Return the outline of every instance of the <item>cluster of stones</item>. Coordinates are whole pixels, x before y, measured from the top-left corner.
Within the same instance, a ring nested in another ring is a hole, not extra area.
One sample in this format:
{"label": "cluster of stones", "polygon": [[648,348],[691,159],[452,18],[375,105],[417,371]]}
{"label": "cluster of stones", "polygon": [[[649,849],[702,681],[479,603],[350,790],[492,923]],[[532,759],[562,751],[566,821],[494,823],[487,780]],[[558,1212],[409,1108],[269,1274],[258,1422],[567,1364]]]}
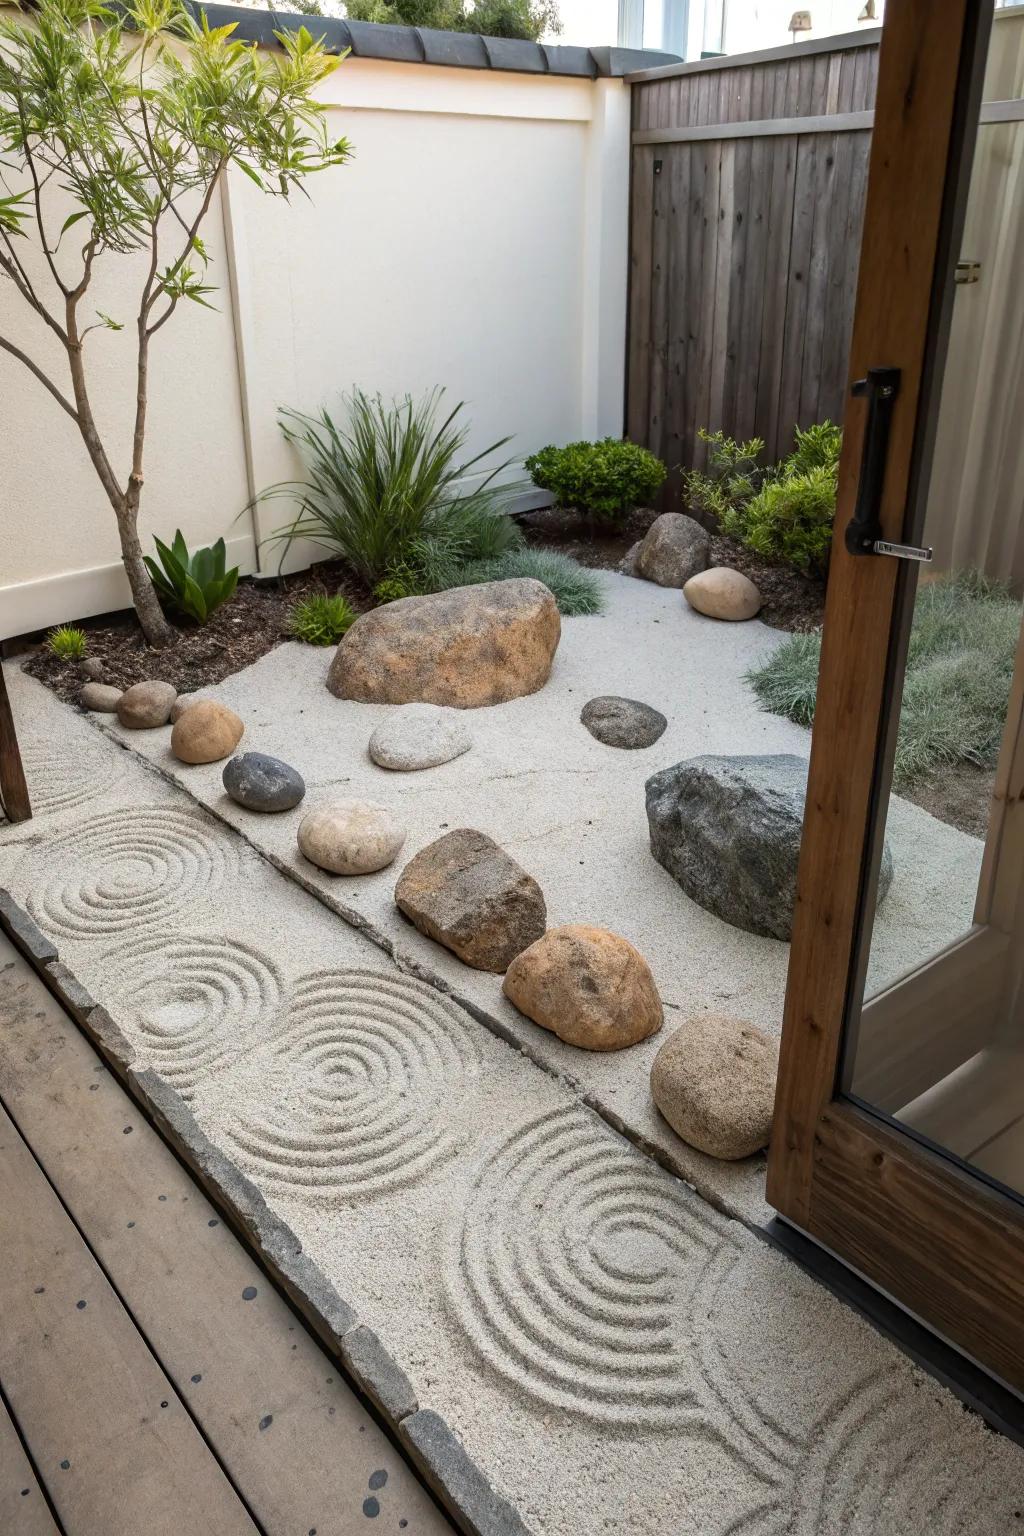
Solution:
{"label": "cluster of stones", "polygon": [[722,566],[709,568],[710,536],[707,530],[693,518],[681,513],[665,513],[656,518],[644,538],[630,549],[622,564],[623,571],[667,588],[679,588],[690,607],[704,616],[725,621],[743,621],[755,617],[762,604],[757,586],[741,572]]}
{"label": "cluster of stones", "polygon": [[[545,897],[536,880],[485,832],[459,827],[420,850],[404,867],[395,887],[394,901],[409,922],[468,966],[503,976],[503,994],[522,1014],[570,1045],[593,1051],[616,1051],[635,1045],[662,1029],[663,1008],[650,967],[628,939],[600,927],[575,924],[548,929]],[[464,711],[535,692],[549,676],[561,629],[551,592],[538,582],[521,579],[395,602],[360,617],[341,641],[331,665],[327,686],[339,697],[393,706],[367,742],[370,760],[389,773],[417,772],[439,767],[473,749]],[[792,925],[806,773],[803,759],[780,757],[690,759],[653,775],[645,786],[652,853],[690,897],[725,920],[759,934],[786,940]],[[658,1050],[651,1072],[652,1099],[669,1124],[685,1141],[717,1158],[743,1158],[768,1144],[777,1064],[777,1042],[745,1021],[708,1014],[686,1020]],[[185,763],[229,759],[222,780],[229,798],[250,812],[276,815],[298,807],[307,789],[300,773],[282,760],[254,751],[231,757],[244,731],[241,719],[219,701],[178,694],[167,682],[142,682],[122,693],[93,676],[81,695],[86,707],[114,712],[125,728],[145,730],[172,723],[171,750]],[[345,797],[311,809],[296,827],[301,856],[332,876],[370,875],[391,865],[404,847],[408,831],[388,804]],[[744,593],[739,572],[705,570],[710,539],[693,519],[666,513],[633,554],[638,575],[682,589],[695,608],[722,618],[750,617],[760,601]],[[666,717],[641,701],[604,695],[585,704],[580,721],[597,741],[617,750],[649,749],[667,730]],[[886,848],[880,894],[892,880],[892,858]]]}

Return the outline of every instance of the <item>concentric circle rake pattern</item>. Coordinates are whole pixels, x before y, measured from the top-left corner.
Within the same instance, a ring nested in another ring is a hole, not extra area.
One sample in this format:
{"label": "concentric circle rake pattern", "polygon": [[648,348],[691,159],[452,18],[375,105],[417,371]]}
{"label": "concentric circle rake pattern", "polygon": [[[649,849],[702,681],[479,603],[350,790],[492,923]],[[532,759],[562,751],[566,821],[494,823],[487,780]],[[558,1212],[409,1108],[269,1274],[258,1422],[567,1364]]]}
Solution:
{"label": "concentric circle rake pattern", "polygon": [[54,930],[75,939],[88,939],[167,921],[218,889],[238,861],[233,848],[209,829],[199,814],[167,804],[103,812],[45,842],[45,878],[28,903],[44,930]]}
{"label": "concentric circle rake pattern", "polygon": [[29,739],[22,744],[22,758],[33,811],[36,816],[74,809],[113,788],[123,776],[125,769],[125,754],[109,744],[84,736],[75,741],[74,748],[58,752],[47,742]]}
{"label": "concentric circle rake pattern", "polygon": [[456,1317],[476,1352],[503,1376],[545,1403],[615,1425],[670,1427],[684,1424],[700,1408],[701,1380],[692,1363],[690,1301],[712,1271],[728,1271],[737,1253],[717,1218],[683,1196],[669,1178],[601,1128],[584,1110],[570,1105],[550,1112],[517,1129],[478,1169],[447,1260],[448,1293]]}
{"label": "concentric circle rake pattern", "polygon": [[282,1001],[283,984],[276,966],[251,947],[228,938],[146,934],[130,938],[102,961],[106,973],[126,975],[119,990],[126,1007],[119,1017],[145,1061],[186,1098],[191,1098],[198,1082],[255,1044],[261,1033],[266,1033]]}
{"label": "concentric circle rake pattern", "polygon": [[461,1011],[424,984],[408,977],[355,970],[339,970],[310,976],[298,984],[284,1034],[244,1070],[259,1074],[259,1115],[246,1110],[231,1127],[231,1138],[254,1173],[280,1191],[339,1201],[378,1195],[415,1181],[455,1151],[462,1138],[466,1096],[480,1065],[474,1025]]}

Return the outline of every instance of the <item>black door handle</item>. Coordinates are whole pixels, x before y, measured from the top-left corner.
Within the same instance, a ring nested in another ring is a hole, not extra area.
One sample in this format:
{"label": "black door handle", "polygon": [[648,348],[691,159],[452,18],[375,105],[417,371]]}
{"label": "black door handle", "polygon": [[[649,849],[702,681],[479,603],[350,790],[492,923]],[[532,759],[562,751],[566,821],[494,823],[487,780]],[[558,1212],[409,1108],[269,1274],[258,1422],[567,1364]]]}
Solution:
{"label": "black door handle", "polygon": [[856,397],[866,397],[868,401],[868,418],[864,436],[861,466],[854,514],[845,531],[846,548],[853,555],[875,554],[875,544],[882,541],[880,510],[893,408],[900,387],[901,369],[889,367],[870,368],[866,377],[853,383],[852,394]]}

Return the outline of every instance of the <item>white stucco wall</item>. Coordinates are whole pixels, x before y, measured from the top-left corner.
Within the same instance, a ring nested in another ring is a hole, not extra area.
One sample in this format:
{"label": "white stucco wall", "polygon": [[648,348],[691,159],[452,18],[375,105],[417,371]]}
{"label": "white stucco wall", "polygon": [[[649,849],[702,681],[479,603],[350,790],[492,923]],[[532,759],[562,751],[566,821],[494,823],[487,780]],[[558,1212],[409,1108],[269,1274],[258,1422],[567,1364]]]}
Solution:
{"label": "white stucco wall", "polygon": [[[332,133],[348,135],[356,150],[352,164],[311,179],[311,201],[265,199],[244,176],[233,176],[207,230],[218,314],[185,306],[156,338],[142,543],[181,526],[190,542],[209,542],[223,533],[246,569],[255,561],[254,520],[261,538],[285,519],[287,504],[275,501],[237,518],[253,491],[295,474],[297,466],[277,427],[278,406],[333,407],[353,384],[392,395],[445,385],[452,400],[466,400],[476,448],[512,433],[510,452],[521,458],[546,442],[622,431],[629,145],[629,91],[620,81],[541,77],[347,59],[324,86]],[[0,436],[0,638],[127,603],[113,518],[73,425],[17,361],[0,353],[5,429]],[[95,334],[97,413],[124,453],[132,406],[131,333]],[[7,282],[0,284],[0,332],[21,343],[33,326]],[[112,272],[96,305],[116,314],[124,279],[122,258],[110,258]],[[277,554],[264,548],[262,564],[274,568]]]}

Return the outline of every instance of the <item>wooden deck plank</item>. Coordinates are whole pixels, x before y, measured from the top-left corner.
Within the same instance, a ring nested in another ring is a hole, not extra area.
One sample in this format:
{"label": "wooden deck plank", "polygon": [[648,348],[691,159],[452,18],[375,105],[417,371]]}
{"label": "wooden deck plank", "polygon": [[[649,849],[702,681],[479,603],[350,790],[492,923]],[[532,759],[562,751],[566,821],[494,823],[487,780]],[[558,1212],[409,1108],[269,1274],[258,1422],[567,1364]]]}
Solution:
{"label": "wooden deck plank", "polygon": [[0,1403],[0,1531],[6,1536],[61,1536],[16,1430],[4,1408]]}
{"label": "wooden deck plank", "polygon": [[255,1526],[8,1116],[0,1110],[0,1281],[3,1321],[0,1331],[0,1380],[68,1536],[179,1536],[184,1529],[216,1530],[219,1536],[253,1536]]}
{"label": "wooden deck plank", "polygon": [[386,1486],[374,1495],[383,1511],[408,1521],[408,1536],[446,1532],[451,1528],[394,1447],[241,1244],[35,975],[23,968],[12,986],[3,967],[13,952],[0,935],[0,1012],[5,1024],[0,1051],[0,1095],[179,1392],[268,1536],[316,1529],[319,1536],[344,1536],[368,1528],[363,1508],[372,1475],[387,1472]]}

